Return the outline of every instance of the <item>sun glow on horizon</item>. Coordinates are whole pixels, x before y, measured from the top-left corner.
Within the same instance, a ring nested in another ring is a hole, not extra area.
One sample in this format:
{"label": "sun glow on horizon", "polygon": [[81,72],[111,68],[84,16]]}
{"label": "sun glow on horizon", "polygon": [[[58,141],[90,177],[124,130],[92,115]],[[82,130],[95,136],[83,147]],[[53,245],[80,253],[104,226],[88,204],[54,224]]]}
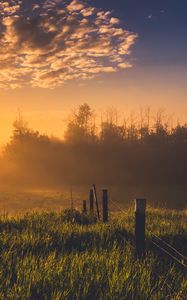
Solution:
{"label": "sun glow on horizon", "polygon": [[[166,14],[162,14],[162,24],[156,24],[156,18],[152,18],[147,25],[147,19],[140,21],[133,9],[132,23],[135,18],[136,27],[130,26],[127,14],[123,19],[119,13],[118,5],[112,9],[110,3],[109,7],[96,7],[96,3],[91,5],[89,1],[73,0],[55,0],[9,1],[1,0],[0,5],[0,125],[0,144],[4,144],[9,140],[12,133],[12,124],[17,115],[17,109],[21,110],[30,127],[44,134],[57,136],[62,139],[69,114],[73,109],[84,103],[88,103],[93,109],[99,113],[109,107],[116,107],[121,113],[127,115],[132,111],[138,111],[140,107],[151,106],[155,111],[160,107],[165,109],[166,113],[175,120],[180,119],[182,123],[187,121],[187,94],[186,83],[187,71],[185,58],[181,54],[184,48],[180,41],[175,43],[179,47],[178,52],[169,53],[169,44],[164,37],[165,24],[163,19],[169,15],[169,9]],[[163,50],[157,51],[161,46]],[[157,26],[159,31],[155,33]]]}

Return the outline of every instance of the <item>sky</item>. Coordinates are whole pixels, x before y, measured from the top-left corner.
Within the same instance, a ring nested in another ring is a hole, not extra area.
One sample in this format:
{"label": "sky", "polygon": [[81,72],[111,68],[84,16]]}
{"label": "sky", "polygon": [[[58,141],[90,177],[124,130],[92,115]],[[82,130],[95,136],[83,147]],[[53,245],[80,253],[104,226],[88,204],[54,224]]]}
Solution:
{"label": "sky", "polygon": [[187,20],[186,16],[187,6],[186,0],[117,0],[89,0],[85,1],[73,0],[33,0],[27,1],[17,0],[15,1],[0,1],[0,144],[6,143],[11,135],[13,121],[20,109],[31,127],[38,129],[43,133],[51,134],[62,137],[69,114],[71,110],[81,104],[86,102],[99,112],[108,107],[115,107],[120,111],[127,113],[131,111],[137,111],[142,107],[150,106],[155,110],[159,108],[165,109],[168,114],[185,121],[187,120]]}

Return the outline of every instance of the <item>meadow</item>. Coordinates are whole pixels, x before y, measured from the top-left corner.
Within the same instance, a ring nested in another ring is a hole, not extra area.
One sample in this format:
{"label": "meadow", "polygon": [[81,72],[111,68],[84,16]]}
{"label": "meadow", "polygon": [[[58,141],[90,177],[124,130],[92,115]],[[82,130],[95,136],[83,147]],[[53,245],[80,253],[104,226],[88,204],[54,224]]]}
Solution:
{"label": "meadow", "polygon": [[145,300],[156,299],[187,299],[187,270],[154,247],[151,241],[154,235],[157,235],[178,249],[183,255],[187,255],[187,216],[185,212],[170,210],[148,209],[147,216],[147,250],[145,260],[135,259],[134,252],[134,215],[133,208],[120,212],[111,212],[109,224],[96,223],[94,218],[74,211],[72,216],[71,211],[51,212],[32,212],[17,216],[1,215],[0,223],[0,299],[4,300],[15,299],[30,299],[77,300],[100,299],[104,300],[135,299]]}

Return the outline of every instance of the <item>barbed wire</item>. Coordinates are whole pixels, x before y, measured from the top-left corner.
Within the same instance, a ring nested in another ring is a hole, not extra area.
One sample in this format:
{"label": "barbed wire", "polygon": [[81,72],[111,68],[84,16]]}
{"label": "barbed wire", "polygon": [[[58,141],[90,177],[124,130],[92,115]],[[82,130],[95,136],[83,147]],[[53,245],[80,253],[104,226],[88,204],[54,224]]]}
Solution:
{"label": "barbed wire", "polygon": [[186,257],[175,248],[171,245],[156,235],[154,235],[152,236],[160,241],[169,248],[173,251],[178,255],[182,258],[181,259],[186,261],[187,263],[187,257]]}
{"label": "barbed wire", "polygon": [[182,266],[187,269],[187,265],[185,264],[173,255],[168,251],[162,247],[152,240],[149,241],[156,246],[158,248],[169,256],[176,262],[180,264]]}
{"label": "barbed wire", "polygon": [[[185,268],[187,268],[187,264],[183,262],[186,261],[187,261],[187,257],[186,257],[182,254],[175,248],[171,245],[156,235],[153,234],[153,237],[157,239],[173,251],[179,256],[180,256],[181,260],[179,259],[168,250],[167,250],[159,245],[155,241],[151,240],[150,240],[152,244],[153,244],[162,251],[169,256],[176,262]],[[124,212],[124,209],[115,201],[110,197],[109,200],[116,208],[122,212]],[[121,234],[120,235],[123,237]]]}
{"label": "barbed wire", "polygon": [[122,212],[126,211],[120,207],[116,202],[117,201],[113,201],[110,197],[109,199],[109,203],[110,202],[117,208]]}
{"label": "barbed wire", "polygon": [[[178,293],[172,286],[171,288],[171,284],[170,286],[167,281],[168,279],[168,274],[165,278],[161,278],[163,277],[155,271],[152,270],[152,272],[151,270],[152,274],[156,275],[160,280],[162,280],[163,283],[162,288],[163,291],[164,286],[167,286],[172,294],[172,296],[175,295],[179,294]],[[184,300],[184,299],[186,300],[187,298],[187,297],[182,294],[180,296],[180,300]],[[120,232],[119,234],[124,241],[126,241],[126,239]],[[135,250],[133,246],[134,245],[131,245],[134,250]]]}
{"label": "barbed wire", "polygon": [[[155,242],[151,240],[149,241],[162,251],[171,257],[173,260],[181,265],[186,269],[187,269],[187,265],[184,264],[174,256],[171,254],[166,250],[160,246]],[[171,286],[167,283],[167,276],[165,280],[163,280],[164,282],[163,287],[165,283],[166,286],[167,284],[167,287],[171,290],[172,290],[176,293],[177,293],[175,289],[174,291]],[[185,299],[187,299],[187,296],[182,294],[180,296],[182,300]],[[161,277],[158,273],[157,274],[154,270],[153,274],[154,272],[160,279]]]}
{"label": "barbed wire", "polygon": [[[176,262],[182,266],[183,268],[187,269],[187,264],[183,262],[185,261],[183,260],[187,261],[187,257],[186,257],[182,254],[175,248],[171,245],[156,235],[153,234],[153,237],[157,239],[170,249],[176,254],[182,258],[182,260],[179,259],[168,250],[167,250],[159,245],[159,244],[152,240],[150,240],[151,243],[159,249],[166,254]],[[151,272],[161,279],[163,283],[163,287],[166,286],[169,288],[172,293],[172,295],[174,295],[178,294],[178,292],[168,284],[167,279],[168,281],[168,276],[167,276],[164,278],[161,277],[161,275],[154,271]],[[120,212],[124,212],[125,210],[115,201],[110,197],[109,200]],[[186,299],[187,299],[187,298],[184,294],[179,295],[179,296],[181,300]],[[121,237],[125,242],[126,240],[126,238],[120,233],[119,233]]]}
{"label": "barbed wire", "polygon": [[[182,260],[179,259],[169,251],[168,251],[159,245],[155,242],[151,240],[150,241],[158,248],[166,254],[170,256],[174,261],[178,263],[186,269],[187,269],[187,264],[183,261],[187,261],[187,258],[171,245],[163,240],[159,237],[155,235],[152,236],[156,238],[159,240],[169,248],[176,253],[174,254],[176,254],[182,258]],[[124,212],[124,211],[117,203],[110,198],[109,201],[122,212]]]}

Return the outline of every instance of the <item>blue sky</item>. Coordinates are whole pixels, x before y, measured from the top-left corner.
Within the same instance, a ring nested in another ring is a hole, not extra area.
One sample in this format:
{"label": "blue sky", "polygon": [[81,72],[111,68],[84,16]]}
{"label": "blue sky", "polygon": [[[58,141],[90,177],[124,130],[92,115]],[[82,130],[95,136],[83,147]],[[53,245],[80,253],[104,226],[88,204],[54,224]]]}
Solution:
{"label": "blue sky", "polygon": [[139,34],[139,38],[132,53],[138,58],[138,64],[146,64],[150,65],[159,64],[163,65],[174,64],[180,64],[182,65],[187,64],[187,1],[185,0],[129,0],[119,0],[115,1],[109,0],[98,1],[91,1],[93,5],[102,8],[113,10],[115,15],[121,19],[124,23],[126,28]]}

